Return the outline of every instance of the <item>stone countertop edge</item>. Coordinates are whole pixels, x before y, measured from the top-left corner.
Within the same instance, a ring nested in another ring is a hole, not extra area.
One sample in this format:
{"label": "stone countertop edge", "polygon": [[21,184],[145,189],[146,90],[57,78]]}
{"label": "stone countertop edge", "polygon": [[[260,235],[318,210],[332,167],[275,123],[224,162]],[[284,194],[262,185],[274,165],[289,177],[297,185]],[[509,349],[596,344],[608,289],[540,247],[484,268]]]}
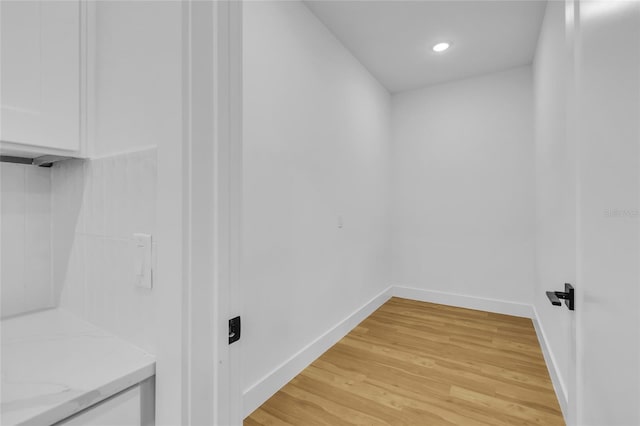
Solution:
{"label": "stone countertop edge", "polygon": [[[16,424],[16,426],[34,426],[53,425],[72,416],[121,392],[155,375],[155,362],[147,367],[141,368],[125,376],[116,379],[97,389],[89,391],[59,405],[41,413],[36,416],[22,422]],[[10,426],[3,423],[2,426]]]}
{"label": "stone countertop edge", "polygon": [[154,356],[117,336],[63,309],[56,308],[1,320],[1,356],[0,422],[3,426],[24,425],[42,426],[55,424],[154,376],[156,371],[156,361]]}

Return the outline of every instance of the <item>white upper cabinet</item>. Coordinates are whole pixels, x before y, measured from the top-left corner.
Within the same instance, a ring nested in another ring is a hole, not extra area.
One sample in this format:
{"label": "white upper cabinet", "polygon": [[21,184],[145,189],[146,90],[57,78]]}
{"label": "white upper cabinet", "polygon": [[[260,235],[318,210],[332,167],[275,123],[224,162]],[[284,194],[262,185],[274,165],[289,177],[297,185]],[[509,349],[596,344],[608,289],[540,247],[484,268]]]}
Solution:
{"label": "white upper cabinet", "polygon": [[80,154],[81,7],[80,0],[46,0],[42,1],[2,0],[0,4],[0,30],[1,34],[0,59],[0,137],[2,153],[22,152],[29,153],[58,153],[72,155]]}

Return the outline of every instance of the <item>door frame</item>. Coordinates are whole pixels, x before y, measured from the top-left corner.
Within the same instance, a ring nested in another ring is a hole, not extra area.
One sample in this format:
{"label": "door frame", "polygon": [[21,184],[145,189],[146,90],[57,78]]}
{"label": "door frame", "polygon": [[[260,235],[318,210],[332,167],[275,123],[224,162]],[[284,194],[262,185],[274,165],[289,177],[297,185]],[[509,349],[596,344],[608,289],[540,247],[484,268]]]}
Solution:
{"label": "door frame", "polygon": [[183,159],[184,181],[182,198],[184,219],[183,248],[182,425],[242,425],[242,398],[240,368],[240,342],[228,345],[228,320],[241,313],[239,296],[240,286],[242,189],[242,2],[237,0],[185,0],[182,5],[183,33],[182,87],[183,91]]}
{"label": "door frame", "polygon": [[[575,193],[574,208],[573,212],[575,220],[574,224],[575,238],[572,247],[575,253],[575,285],[579,288],[581,282],[580,253],[580,221],[579,196],[579,146],[577,134],[577,105],[578,90],[576,78],[577,62],[577,45],[579,34],[580,0],[564,0],[565,10],[565,52],[567,56],[565,74],[567,87],[565,104],[566,118],[566,138],[569,151],[574,157],[575,164],[572,173],[572,188]],[[578,367],[581,358],[578,349],[578,341],[580,337],[580,324],[581,310],[584,293],[579,289],[575,297],[577,309],[571,316],[570,325],[572,338],[569,342],[569,359],[571,363],[566,379],[567,405],[564,415],[567,426],[577,426],[578,407],[578,388],[577,383]]]}

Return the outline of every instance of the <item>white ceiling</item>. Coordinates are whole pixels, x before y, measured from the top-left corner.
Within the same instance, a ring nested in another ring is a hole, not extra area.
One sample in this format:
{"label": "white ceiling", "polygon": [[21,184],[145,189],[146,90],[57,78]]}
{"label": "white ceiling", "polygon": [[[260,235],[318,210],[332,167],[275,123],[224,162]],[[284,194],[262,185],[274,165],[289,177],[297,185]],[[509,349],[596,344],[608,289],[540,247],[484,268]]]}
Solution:
{"label": "white ceiling", "polygon": [[[532,61],[544,12],[546,1],[511,0],[491,1],[486,0],[464,1],[455,0],[439,1],[426,0],[420,1],[354,1],[348,0],[336,1],[306,0],[308,7],[391,93],[528,64]],[[448,41],[453,45],[444,54],[432,52],[431,47],[439,41]]]}

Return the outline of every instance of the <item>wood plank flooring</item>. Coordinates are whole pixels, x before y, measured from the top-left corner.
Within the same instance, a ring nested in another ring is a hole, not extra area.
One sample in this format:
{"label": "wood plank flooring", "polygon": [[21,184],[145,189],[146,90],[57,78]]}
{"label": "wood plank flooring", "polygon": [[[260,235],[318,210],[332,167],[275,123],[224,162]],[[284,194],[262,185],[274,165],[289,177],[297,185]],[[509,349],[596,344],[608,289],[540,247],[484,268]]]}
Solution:
{"label": "wood plank flooring", "polygon": [[244,420],[244,426],[269,425],[311,426],[318,425],[461,425],[467,426],[565,425],[531,320],[523,318],[396,298],[392,298]]}

